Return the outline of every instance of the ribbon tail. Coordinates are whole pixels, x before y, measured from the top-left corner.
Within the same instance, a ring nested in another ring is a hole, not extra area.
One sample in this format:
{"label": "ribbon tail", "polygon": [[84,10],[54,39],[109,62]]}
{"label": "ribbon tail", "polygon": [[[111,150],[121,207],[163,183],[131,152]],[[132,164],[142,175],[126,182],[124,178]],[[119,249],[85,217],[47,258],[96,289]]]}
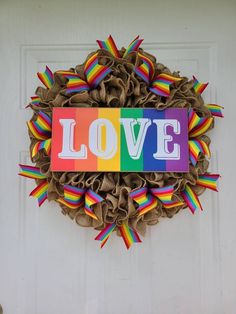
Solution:
{"label": "ribbon tail", "polygon": [[127,249],[129,249],[133,243],[140,243],[142,242],[137,232],[129,227],[126,223],[123,223],[119,228],[120,232],[125,244]]}
{"label": "ribbon tail", "polygon": [[137,189],[131,192],[129,195],[139,206],[137,209],[138,213],[139,211],[138,216],[139,216],[143,215],[149,211],[157,207],[158,202],[157,199],[150,194],[148,194],[148,189],[144,187],[144,188]]}
{"label": "ribbon tail", "polygon": [[207,104],[206,106],[209,110],[211,112],[212,116],[219,117],[223,118],[224,117],[223,114],[221,110],[225,108],[224,107],[214,104]]}
{"label": "ribbon tail", "polygon": [[39,207],[42,205],[47,198],[47,193],[49,184],[48,184],[47,180],[45,180],[41,182],[30,194],[30,196],[36,197],[38,199],[38,203]]}
{"label": "ribbon tail", "polygon": [[121,57],[118,49],[111,35],[104,41],[98,40],[97,41],[97,42],[100,48],[105,50],[111,53],[114,57],[119,58]]}
{"label": "ribbon tail", "polygon": [[208,83],[201,83],[197,80],[195,76],[193,76],[193,82],[194,80],[193,84],[194,83],[193,87],[196,93],[202,94],[202,93],[208,85]]}
{"label": "ribbon tail", "polygon": [[19,175],[22,176],[33,179],[46,179],[46,176],[44,175],[40,172],[40,168],[32,166],[24,165],[20,164],[21,172],[20,171]]}
{"label": "ribbon tail", "polygon": [[139,36],[137,36],[129,45],[125,52],[123,56],[123,58],[125,57],[130,53],[138,50],[139,48],[139,47],[143,41],[143,39],[139,39]]}
{"label": "ribbon tail", "polygon": [[217,186],[217,182],[220,176],[219,174],[209,174],[205,173],[207,174],[201,175],[199,176],[196,182],[197,185],[210,189],[214,191],[218,191]]}
{"label": "ribbon tail", "polygon": [[101,249],[104,246],[111,234],[114,230],[116,228],[116,224],[114,223],[110,224],[106,224],[108,225],[95,237],[95,240],[101,241]]}
{"label": "ribbon tail", "polygon": [[183,202],[179,201],[174,201],[172,200],[174,192],[174,187],[172,186],[165,186],[167,187],[155,188],[150,189],[151,193],[162,202],[163,206],[166,208],[171,208],[183,205]]}
{"label": "ribbon tail", "polygon": [[203,209],[197,195],[191,187],[187,184],[184,191],[182,192],[181,193],[181,194],[184,199],[184,200],[193,214],[194,214],[195,210],[199,209],[203,210]]}
{"label": "ribbon tail", "polygon": [[32,105],[37,106],[39,106],[41,102],[41,98],[36,95],[31,97],[31,102],[24,108],[28,108],[32,106]]}
{"label": "ribbon tail", "polygon": [[39,72],[37,73],[38,77],[43,84],[44,84],[46,88],[50,89],[53,86],[54,82],[54,76],[52,72],[49,68],[47,65],[45,71],[41,73]]}

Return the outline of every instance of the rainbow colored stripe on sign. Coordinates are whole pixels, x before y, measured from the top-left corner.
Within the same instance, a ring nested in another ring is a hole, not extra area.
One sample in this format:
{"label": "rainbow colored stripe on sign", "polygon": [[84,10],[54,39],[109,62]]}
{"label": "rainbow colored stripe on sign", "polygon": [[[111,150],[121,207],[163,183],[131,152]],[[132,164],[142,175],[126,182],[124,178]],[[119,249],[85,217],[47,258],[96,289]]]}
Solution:
{"label": "rainbow colored stripe on sign", "polygon": [[[182,109],[174,108],[161,111],[154,109],[145,109],[137,108],[133,109],[125,108],[53,108],[51,161],[51,167],[52,171],[102,171],[106,172],[113,171],[133,172],[144,171],[151,171],[170,172],[168,171],[188,172],[189,163],[188,134],[188,122],[187,109]],[[166,144],[169,151],[173,151],[173,143],[179,145],[179,154],[178,159],[171,158],[167,160],[155,158],[154,156],[157,151],[158,143],[157,124],[152,121],[157,120],[165,120],[177,120],[179,124],[179,133],[175,133],[172,127],[167,126],[167,132],[171,137],[172,140]],[[75,122],[73,132],[73,151],[80,151],[82,147],[86,148],[86,155],[82,158],[65,158],[61,155],[62,149],[63,129],[61,122],[64,119],[71,119]],[[150,123],[148,127],[138,156],[131,157],[130,142],[127,143],[127,133],[120,119],[133,119],[132,129],[133,145],[137,141],[140,131],[140,124],[138,119],[147,119]],[[107,131],[105,124],[100,127],[92,130],[99,136],[93,144],[98,146],[98,150],[103,151],[107,148],[106,141],[110,138],[111,142],[108,147],[115,142],[114,150],[109,158],[103,158],[93,153],[91,143],[96,137],[89,138],[91,126],[98,118],[108,122],[113,132]]]}

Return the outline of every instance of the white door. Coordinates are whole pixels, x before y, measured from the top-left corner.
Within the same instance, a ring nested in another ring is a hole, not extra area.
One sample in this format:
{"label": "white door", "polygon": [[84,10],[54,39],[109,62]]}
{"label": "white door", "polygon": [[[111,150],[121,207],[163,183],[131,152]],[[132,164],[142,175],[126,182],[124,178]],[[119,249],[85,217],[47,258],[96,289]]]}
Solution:
{"label": "white door", "polygon": [[[0,255],[0,301],[4,314],[146,314],[223,314],[236,314],[236,274],[235,270],[236,256],[235,244],[236,198],[235,134],[236,48],[235,34],[236,30],[236,2],[232,0],[199,1],[183,0],[148,1],[80,0],[55,1],[1,0],[0,5],[0,70],[1,164]],[[189,77],[194,74],[204,82],[209,81],[209,88],[202,94],[207,102],[218,103],[225,107],[225,120],[218,119],[212,137],[212,151],[211,170],[222,174],[218,194],[208,190],[201,198],[205,211],[193,215],[186,209],[170,220],[164,218],[159,225],[149,228],[142,244],[134,245],[128,252],[120,239],[113,236],[102,250],[94,239],[96,231],[79,227],[68,218],[63,216],[57,204],[45,204],[38,209],[35,199],[27,196],[34,187],[34,182],[17,176],[19,163],[30,163],[28,149],[29,142],[25,123],[32,113],[24,109],[39,82],[35,72],[44,70],[46,63],[53,70],[66,69],[83,61],[86,55],[97,46],[96,39],[105,39],[111,32],[119,47],[125,46],[139,33],[145,40],[142,47],[156,55],[159,61]]]}

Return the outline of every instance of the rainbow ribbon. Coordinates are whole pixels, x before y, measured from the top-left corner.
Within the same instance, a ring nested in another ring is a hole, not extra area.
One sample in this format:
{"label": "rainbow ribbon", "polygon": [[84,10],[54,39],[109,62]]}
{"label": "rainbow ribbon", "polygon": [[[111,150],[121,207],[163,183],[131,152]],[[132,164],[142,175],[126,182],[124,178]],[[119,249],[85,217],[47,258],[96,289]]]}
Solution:
{"label": "rainbow ribbon", "polygon": [[129,45],[126,50],[123,56],[123,58],[125,57],[130,53],[138,50],[139,47],[143,41],[143,39],[139,39],[139,36],[137,36]]}
{"label": "rainbow ribbon", "polygon": [[28,104],[25,108],[31,107],[32,105],[37,106],[39,106],[41,101],[41,98],[38,96],[36,95],[31,97],[31,100],[30,104]]}
{"label": "rainbow ribbon", "polygon": [[135,73],[140,77],[148,84],[152,81],[154,74],[155,70],[153,62],[147,57],[143,55],[140,53],[138,53],[138,55],[140,58],[142,62],[142,64],[134,69]]}
{"label": "rainbow ribbon", "polygon": [[64,198],[59,198],[58,201],[59,202],[64,205],[70,208],[75,209],[81,207],[79,206],[84,206],[84,210],[86,214],[96,220],[98,220],[97,216],[96,216],[91,208],[92,205],[99,203],[103,201],[103,198],[96,193],[90,189],[88,189],[80,188],[65,184],[64,187]]}
{"label": "rainbow ribbon", "polygon": [[30,193],[30,196],[33,196],[37,198],[40,207],[47,198],[47,192],[49,184],[48,183],[46,179],[46,176],[44,175],[40,172],[40,168],[32,166],[24,165],[20,164],[21,171],[18,175],[33,179],[38,179],[42,180],[42,182],[38,184],[36,188]]}
{"label": "rainbow ribbon", "polygon": [[91,89],[96,88],[101,81],[111,72],[111,69],[98,63],[98,53],[94,53],[86,62],[84,68],[84,73],[86,77],[86,81],[80,78],[78,74],[70,71],[57,71],[57,73],[62,75],[68,78],[67,88],[66,92],[67,94],[80,92],[87,91]]}
{"label": "rainbow ribbon", "polygon": [[202,140],[198,139],[188,140],[189,148],[189,157],[191,162],[194,166],[197,164],[198,158],[200,153],[202,153],[208,157],[209,159],[211,155],[208,145]]}
{"label": "rainbow ribbon", "polygon": [[24,165],[21,164],[19,165],[22,171],[18,174],[21,176],[28,177],[26,178],[39,179],[44,179],[47,177],[40,172],[40,168],[32,166]]}
{"label": "rainbow ribbon", "polygon": [[114,223],[110,223],[112,224],[107,224],[105,228],[95,237],[95,240],[101,241],[101,249],[104,246],[108,239],[111,234],[116,227],[116,224]]}
{"label": "rainbow ribbon", "polygon": [[111,35],[104,41],[98,40],[97,41],[97,42],[100,48],[105,50],[111,53],[114,57],[119,58],[121,57],[118,49]]}
{"label": "rainbow ribbon", "polygon": [[219,179],[220,175],[218,174],[209,174],[205,173],[207,174],[201,175],[199,176],[196,182],[196,184],[203,187],[208,188],[215,191],[219,191],[217,189],[217,180]]}
{"label": "rainbow ribbon", "polygon": [[195,91],[196,92],[202,94],[202,93],[208,85],[208,83],[201,83],[197,80],[195,76],[193,76],[194,83],[193,87]]}
{"label": "rainbow ribbon", "polygon": [[184,200],[193,214],[194,214],[195,210],[199,209],[203,210],[203,209],[197,195],[191,187],[187,184],[185,187],[184,191],[181,192],[181,194]]}
{"label": "rainbow ribbon", "polygon": [[134,69],[135,73],[141,78],[148,84],[149,84],[149,90],[157,95],[165,97],[169,97],[170,93],[170,85],[181,80],[183,80],[182,79],[166,73],[163,73],[159,74],[154,80],[155,68],[153,62],[147,57],[139,53],[139,56],[142,62],[142,64]]}
{"label": "rainbow ribbon", "polygon": [[[129,249],[133,243],[140,243],[142,242],[137,232],[129,227],[126,223],[123,223],[119,228],[120,233],[123,239],[127,249]],[[101,241],[101,248],[104,246],[107,241],[109,237],[116,227],[116,224],[114,223],[110,224],[106,224],[108,225],[96,236],[95,240]]]}
{"label": "rainbow ribbon", "polygon": [[198,137],[202,135],[206,132],[207,132],[213,121],[213,118],[211,117],[199,117],[192,108],[189,111],[188,125],[189,135],[190,138]]}
{"label": "rainbow ribbon", "polygon": [[40,150],[44,149],[47,155],[50,156],[51,148],[51,138],[48,139],[43,141],[40,141],[36,142],[32,148],[32,150],[31,154],[32,158],[34,158]]}
{"label": "rainbow ribbon", "polygon": [[174,192],[174,187],[172,186],[165,186],[167,187],[158,188],[154,188],[148,189],[147,187],[139,188],[133,191],[129,194],[132,199],[139,205],[138,209],[137,209],[139,213],[138,216],[140,216],[157,207],[158,203],[158,200],[162,203],[165,208],[170,208],[183,205],[183,203],[179,201],[173,201],[172,199]]}
{"label": "rainbow ribbon", "polygon": [[69,71],[57,71],[57,73],[62,75],[66,77],[68,79],[67,86],[66,94],[72,93],[76,93],[86,91],[90,90],[89,89],[89,85],[83,80],[79,77],[79,75],[73,72]]}
{"label": "rainbow ribbon", "polygon": [[[185,187],[185,190],[181,192],[181,194],[192,213],[194,214],[195,210],[199,209],[203,210],[203,209],[197,195],[191,187],[187,184]],[[217,191],[217,180],[221,177],[217,174],[210,174],[206,173],[204,174],[199,176],[196,182],[197,185],[200,186],[211,189],[212,190]]]}
{"label": "rainbow ribbon", "polygon": [[28,121],[27,124],[29,129],[34,136],[38,141],[33,146],[31,155],[33,159],[41,149],[45,149],[46,154],[50,156],[51,146],[51,118],[46,114],[42,111],[40,111],[35,121]]}
{"label": "rainbow ribbon", "polygon": [[223,118],[224,117],[222,111],[220,110],[224,109],[224,107],[214,104],[207,104],[206,106],[209,110],[213,116],[219,117]]}
{"label": "rainbow ribbon", "polygon": [[42,205],[47,198],[47,193],[49,184],[48,184],[47,180],[43,180],[30,194],[30,196],[36,197],[38,199],[38,203],[39,207]]}
{"label": "rainbow ribbon", "polygon": [[170,94],[170,85],[181,80],[182,80],[182,78],[178,78],[171,75],[164,73],[159,74],[156,78],[152,83],[151,87],[149,88],[150,90],[151,91],[156,94],[164,97],[168,97]]}
{"label": "rainbow ribbon", "polygon": [[91,88],[96,88],[101,81],[111,72],[111,69],[103,65],[100,65],[98,62],[98,53],[96,53],[90,57],[86,62],[84,68],[84,72],[86,76],[87,80],[88,83]]}
{"label": "rainbow ribbon", "polygon": [[41,73],[39,72],[37,73],[38,77],[43,84],[49,89],[53,86],[54,81],[54,77],[52,72],[49,68],[47,65],[45,71]]}
{"label": "rainbow ribbon", "polygon": [[137,232],[129,227],[126,223],[123,223],[119,228],[120,232],[125,244],[127,249],[129,249],[133,243],[140,243],[142,242]]}

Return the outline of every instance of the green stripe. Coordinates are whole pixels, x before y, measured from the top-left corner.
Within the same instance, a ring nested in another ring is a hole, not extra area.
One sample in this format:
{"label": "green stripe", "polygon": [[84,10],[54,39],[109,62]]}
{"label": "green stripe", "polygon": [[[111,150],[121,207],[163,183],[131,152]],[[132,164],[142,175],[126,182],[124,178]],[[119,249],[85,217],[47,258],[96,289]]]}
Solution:
{"label": "green stripe", "polygon": [[[120,156],[121,165],[120,170],[123,171],[142,171],[143,169],[143,153],[141,153],[140,158],[136,160],[132,159],[129,154],[127,146],[125,134],[124,130],[123,125],[121,125],[120,132],[121,132],[120,136],[121,142],[121,158]],[[143,116],[143,111],[142,109],[138,110],[136,109],[122,108],[121,111],[121,118],[142,118]],[[140,127],[138,124],[134,126],[134,132],[136,137],[136,139],[138,134]]]}

